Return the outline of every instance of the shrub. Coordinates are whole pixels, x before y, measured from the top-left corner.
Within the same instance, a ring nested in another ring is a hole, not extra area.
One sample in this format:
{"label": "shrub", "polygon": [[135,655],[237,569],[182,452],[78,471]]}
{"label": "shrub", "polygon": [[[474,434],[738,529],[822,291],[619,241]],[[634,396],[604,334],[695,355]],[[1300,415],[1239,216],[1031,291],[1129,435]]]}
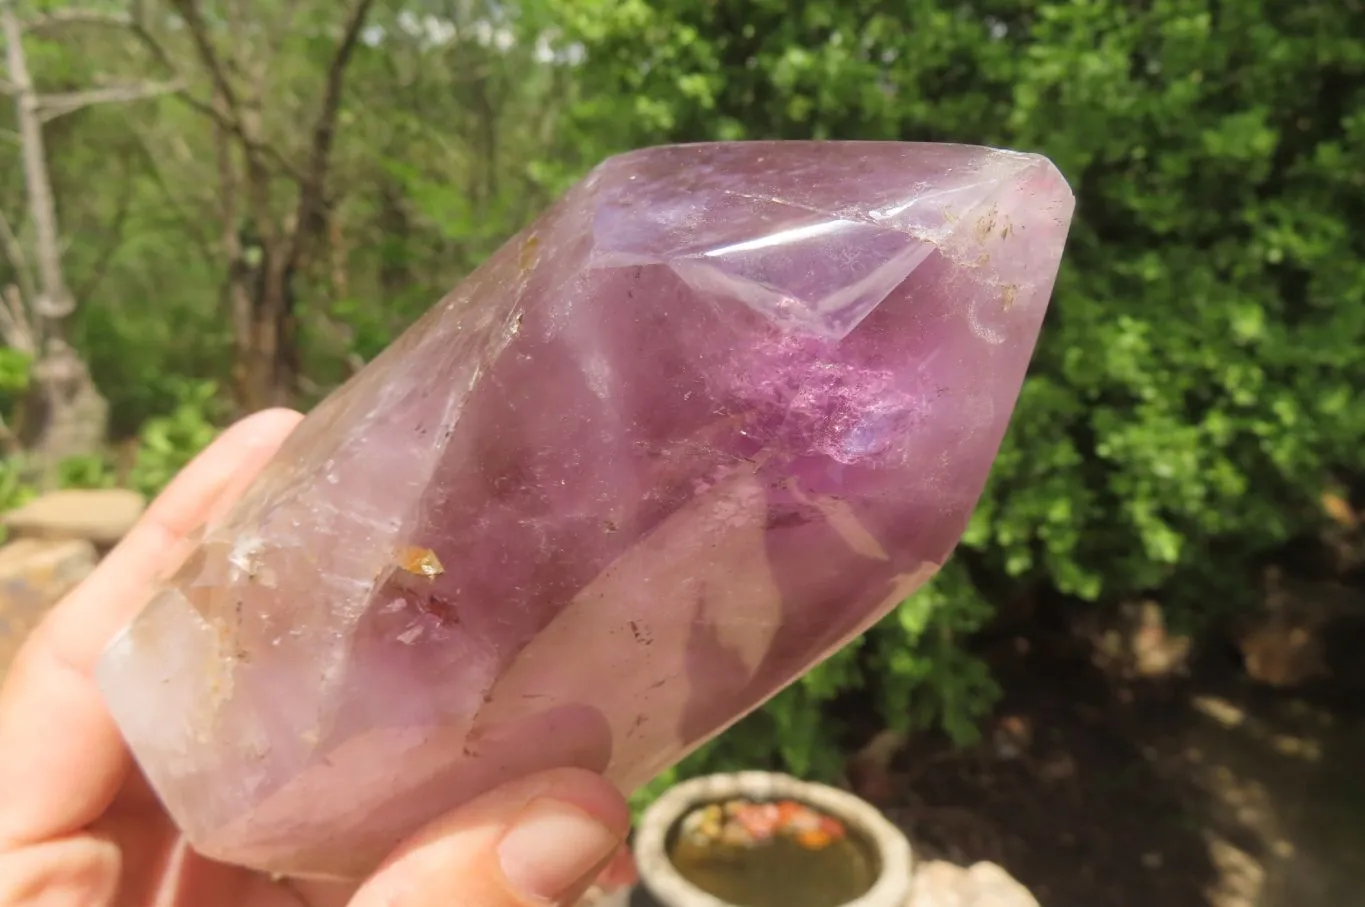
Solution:
{"label": "shrub", "polygon": [[828,726],[811,716],[838,692],[867,687],[891,724],[936,722],[964,740],[994,694],[990,680],[957,644],[992,615],[981,591],[1029,584],[1095,603],[1147,592],[1166,600],[1176,621],[1193,626],[1249,601],[1248,560],[1315,526],[1325,482],[1358,473],[1365,418],[1354,389],[1365,386],[1365,259],[1358,225],[1365,206],[1365,44],[1352,5],[1196,0],[981,0],[954,4],[917,0],[890,8],[870,0],[826,0],[793,6],[779,0],[574,1],[564,13],[587,52],[576,116],[579,137],[608,136],[609,150],[656,142],[746,138],[845,138],[965,141],[1036,150],[1051,155],[1077,191],[1080,207],[1045,334],[990,484],[957,558],[931,589],[907,603],[856,647],[810,675],[686,767],[774,760],[800,771],[829,771]]}

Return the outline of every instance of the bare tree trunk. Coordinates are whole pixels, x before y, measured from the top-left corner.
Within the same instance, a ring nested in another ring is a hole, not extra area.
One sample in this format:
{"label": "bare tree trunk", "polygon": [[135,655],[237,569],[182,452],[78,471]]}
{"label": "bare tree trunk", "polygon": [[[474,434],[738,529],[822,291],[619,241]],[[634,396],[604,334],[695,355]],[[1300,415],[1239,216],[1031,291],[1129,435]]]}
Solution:
{"label": "bare tree trunk", "polygon": [[298,388],[299,372],[298,341],[294,301],[293,275],[283,269],[278,249],[266,249],[252,300],[249,350],[244,371],[246,384],[239,389],[242,401],[248,408],[255,409],[272,406],[291,405]]}
{"label": "bare tree trunk", "polygon": [[[312,127],[306,156],[297,166],[263,144],[255,93],[269,80],[259,66],[246,88],[229,78],[233,68],[216,45],[197,0],[173,0],[188,29],[201,64],[214,86],[213,118],[221,125],[218,136],[222,208],[221,243],[228,268],[227,294],[233,317],[235,336],[234,390],[238,405],[245,410],[292,403],[300,384],[300,360],[296,278],[309,270],[315,256],[327,253],[329,209],[326,187],[346,74],[374,0],[351,0],[342,37],[327,68],[322,100]],[[298,199],[293,212],[281,223],[270,209],[271,184],[282,176],[296,182]],[[243,244],[240,234],[247,222],[237,208],[237,197],[245,196],[255,241]],[[234,148],[242,164],[241,180],[237,179]]]}
{"label": "bare tree trunk", "polygon": [[28,213],[35,232],[37,285],[35,298],[28,300],[35,335],[36,359],[33,369],[33,383],[37,406],[36,433],[32,446],[38,457],[45,485],[55,480],[60,462],[71,457],[94,453],[101,448],[107,433],[108,409],[79,354],[66,341],[66,323],[76,306],[63,275],[56,206],[52,191],[42,130],[41,99],[34,84],[23,45],[23,29],[10,0],[0,0],[0,26],[5,34],[8,76],[15,103],[28,200]]}
{"label": "bare tree trunk", "polygon": [[38,275],[40,279],[40,296],[31,302],[40,320],[40,330],[43,338],[62,337],[65,317],[73,311],[74,305],[62,274],[55,204],[48,172],[38,95],[27,65],[22,28],[10,2],[6,1],[0,4],[0,21],[5,32],[7,66],[13,88],[30,217],[36,236]]}
{"label": "bare tree trunk", "polygon": [[258,272],[262,252],[259,242],[244,244],[242,234],[245,223],[238,204],[241,188],[238,181],[232,131],[227,124],[232,114],[227,98],[222,90],[214,90],[213,105],[219,119],[215,123],[215,143],[219,181],[219,202],[220,250],[226,265],[223,293],[233,330],[234,350],[232,381],[236,400],[243,409],[255,409],[252,361],[254,326],[254,274]]}

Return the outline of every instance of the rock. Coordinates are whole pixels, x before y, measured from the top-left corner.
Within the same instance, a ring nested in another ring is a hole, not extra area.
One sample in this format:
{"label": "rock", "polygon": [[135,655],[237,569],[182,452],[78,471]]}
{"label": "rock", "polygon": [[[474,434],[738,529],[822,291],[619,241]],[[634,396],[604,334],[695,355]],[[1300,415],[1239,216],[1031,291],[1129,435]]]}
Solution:
{"label": "rock", "polygon": [[41,466],[41,483],[44,488],[54,487],[59,477],[60,464],[72,458],[94,454],[100,450],[106,437],[109,417],[109,404],[99,392],[81,356],[65,341],[54,337],[47,339],[32,368],[32,387],[42,399],[41,416],[35,422],[36,433],[29,445]]}
{"label": "rock", "polygon": [[143,496],[133,491],[121,489],[102,489],[80,490],[71,489],[48,493],[4,515],[3,523],[14,534],[21,537],[45,539],[85,539],[101,547],[109,547],[117,543],[132,527],[141,516],[147,506]]}
{"label": "rock", "polygon": [[1158,602],[1148,600],[1124,603],[1113,612],[1098,608],[1088,609],[1077,622],[1075,633],[1091,647],[1091,662],[1109,676],[1128,680],[1143,679],[1152,680],[1181,675],[1187,672],[1191,646],[1190,637],[1171,633],[1165,624],[1164,611]]}
{"label": "rock", "polygon": [[14,656],[28,634],[40,621],[50,607],[88,575],[95,567],[98,557],[95,547],[87,540],[56,540],[22,539],[0,547],[0,680],[4,677]]}
{"label": "rock", "polygon": [[1035,730],[1033,720],[1028,715],[1008,714],[997,719],[991,735],[991,743],[995,757],[1002,760],[1010,760],[1022,758],[1032,750],[1035,737]]}
{"label": "rock", "polygon": [[1237,640],[1247,675],[1254,681],[1275,688],[1292,688],[1328,675],[1324,641],[1318,626],[1302,623],[1277,615],[1249,627]]}
{"label": "rock", "polygon": [[1365,564],[1365,519],[1342,488],[1323,492],[1321,500],[1323,512],[1327,519],[1318,537],[1315,554],[1322,558],[1323,564],[1332,575],[1343,577],[1361,571]]}
{"label": "rock", "polygon": [[875,805],[881,805],[895,801],[903,792],[903,779],[897,778],[891,770],[891,764],[895,756],[906,744],[905,734],[883,729],[858,751],[848,758],[845,769],[850,788],[855,794]]}
{"label": "rock", "polygon": [[932,861],[918,865],[916,869],[912,892],[906,907],[1039,907],[1038,902],[1028,890],[996,863],[980,862],[966,868],[943,861]]}
{"label": "rock", "polygon": [[1358,589],[1340,582],[1303,580],[1288,576],[1281,569],[1271,567],[1263,576],[1265,595],[1262,610],[1242,621],[1234,634],[1248,676],[1259,683],[1276,688],[1292,688],[1328,676],[1327,640],[1347,622],[1360,622],[1365,615],[1365,598]]}

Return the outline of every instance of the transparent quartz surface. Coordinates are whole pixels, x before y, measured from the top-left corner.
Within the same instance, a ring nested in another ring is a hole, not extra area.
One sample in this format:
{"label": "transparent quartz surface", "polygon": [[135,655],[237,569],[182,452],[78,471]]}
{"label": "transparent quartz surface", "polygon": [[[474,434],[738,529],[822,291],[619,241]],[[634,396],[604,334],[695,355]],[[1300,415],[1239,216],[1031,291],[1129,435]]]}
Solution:
{"label": "transparent quartz surface", "polygon": [[216,859],[289,874],[355,878],[424,822],[506,779],[552,766],[581,765],[631,790],[731,724],[874,623],[929,578],[951,553],[979,496],[1018,395],[1053,286],[1074,203],[1058,171],[1041,156],[959,145],[796,142],[711,144],[650,148],[608,159],[309,416],[234,511],[202,531],[192,556],[105,654],[98,670],[102,690],[142,769],[196,849]]}

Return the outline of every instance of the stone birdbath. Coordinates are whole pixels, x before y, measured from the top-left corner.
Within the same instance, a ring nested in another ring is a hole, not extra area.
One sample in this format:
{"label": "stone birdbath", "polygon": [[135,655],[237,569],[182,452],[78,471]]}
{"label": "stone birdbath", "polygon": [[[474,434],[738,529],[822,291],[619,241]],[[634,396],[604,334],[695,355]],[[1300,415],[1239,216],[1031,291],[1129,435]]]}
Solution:
{"label": "stone birdbath", "polygon": [[845,791],[770,772],[741,772],[699,777],[671,788],[646,811],[636,830],[634,853],[641,884],[654,901],[670,907],[903,907],[910,892],[913,856],[907,839],[869,803]]}

